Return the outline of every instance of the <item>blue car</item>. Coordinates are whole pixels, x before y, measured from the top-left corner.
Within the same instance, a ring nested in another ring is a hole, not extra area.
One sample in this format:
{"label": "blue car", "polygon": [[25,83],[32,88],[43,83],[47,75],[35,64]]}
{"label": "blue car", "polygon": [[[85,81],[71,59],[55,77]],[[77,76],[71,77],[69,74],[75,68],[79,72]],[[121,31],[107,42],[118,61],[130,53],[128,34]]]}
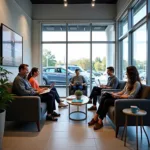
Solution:
{"label": "blue car", "polygon": [[[57,67],[51,66],[53,67],[44,67],[43,70],[43,85],[50,85],[50,84],[55,82],[57,86],[58,85],[66,85],[66,69],[62,67]],[[68,74],[67,79],[69,84],[71,80],[71,79],[74,75],[73,73],[69,72],[69,71],[68,69]]]}

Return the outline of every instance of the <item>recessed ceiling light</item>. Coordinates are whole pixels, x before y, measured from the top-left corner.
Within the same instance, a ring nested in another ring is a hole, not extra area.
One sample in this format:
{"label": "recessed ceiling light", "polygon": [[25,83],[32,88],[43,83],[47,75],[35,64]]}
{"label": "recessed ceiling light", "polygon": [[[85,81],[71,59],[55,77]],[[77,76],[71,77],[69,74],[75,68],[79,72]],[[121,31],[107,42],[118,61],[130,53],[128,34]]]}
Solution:
{"label": "recessed ceiling light", "polygon": [[66,3],[64,3],[64,6],[67,7],[69,5]]}
{"label": "recessed ceiling light", "polygon": [[67,2],[67,0],[64,0],[64,2]]}
{"label": "recessed ceiling light", "polygon": [[94,1],[93,3],[92,1],[92,7],[96,6],[95,5]]}
{"label": "recessed ceiling light", "polygon": [[97,0],[92,0],[94,2]]}

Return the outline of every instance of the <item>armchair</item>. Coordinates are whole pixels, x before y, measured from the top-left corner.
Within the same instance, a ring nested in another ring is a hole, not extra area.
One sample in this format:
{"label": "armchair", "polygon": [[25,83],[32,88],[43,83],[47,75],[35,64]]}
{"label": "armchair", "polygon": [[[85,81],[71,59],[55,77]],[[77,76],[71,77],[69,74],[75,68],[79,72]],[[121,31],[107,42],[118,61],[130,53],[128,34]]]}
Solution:
{"label": "armchair", "polygon": [[[40,121],[42,117],[46,112],[46,107],[47,107],[46,103],[41,103],[41,100],[39,96],[14,96],[14,100],[9,105],[6,110],[6,121],[16,121],[31,122],[35,122],[37,126],[38,130],[39,132],[40,130]],[[9,89],[9,92],[11,92],[11,89]]]}
{"label": "armchair", "polygon": [[[75,92],[72,87],[70,83],[69,86],[69,95],[74,95],[74,91]],[[83,88],[82,92],[84,93],[82,94],[87,96],[87,85],[84,85]]]}

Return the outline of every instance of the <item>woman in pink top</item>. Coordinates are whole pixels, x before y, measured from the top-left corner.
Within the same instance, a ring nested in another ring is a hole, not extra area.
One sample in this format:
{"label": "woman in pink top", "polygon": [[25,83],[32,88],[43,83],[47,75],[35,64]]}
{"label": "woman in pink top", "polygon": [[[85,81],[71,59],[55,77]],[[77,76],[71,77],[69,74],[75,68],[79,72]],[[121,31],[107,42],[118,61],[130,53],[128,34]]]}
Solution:
{"label": "woman in pink top", "polygon": [[[47,88],[43,88],[39,87],[39,84],[37,80],[36,81],[36,77],[39,75],[39,71],[38,68],[34,67],[33,67],[28,76],[28,79],[31,85],[35,90],[43,92],[45,90],[47,90]],[[49,87],[51,88],[50,92],[54,92],[55,94],[55,98],[58,104],[59,104],[58,107],[65,107],[69,105],[67,105],[62,102],[56,89],[54,86],[54,84]]]}

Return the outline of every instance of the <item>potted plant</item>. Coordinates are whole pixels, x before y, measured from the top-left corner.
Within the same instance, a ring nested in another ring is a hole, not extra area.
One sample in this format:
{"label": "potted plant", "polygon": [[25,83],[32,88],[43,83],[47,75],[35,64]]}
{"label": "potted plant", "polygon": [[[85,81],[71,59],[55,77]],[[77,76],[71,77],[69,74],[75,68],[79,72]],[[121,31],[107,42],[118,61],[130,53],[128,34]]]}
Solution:
{"label": "potted plant", "polygon": [[0,150],[2,145],[2,140],[4,132],[5,121],[6,107],[10,101],[11,102],[13,99],[13,94],[9,93],[8,89],[11,87],[11,86],[7,77],[8,74],[13,74],[2,67],[0,67]]}
{"label": "potted plant", "polygon": [[75,91],[76,99],[80,100],[82,95],[83,95],[83,92],[79,90],[77,90]]}

